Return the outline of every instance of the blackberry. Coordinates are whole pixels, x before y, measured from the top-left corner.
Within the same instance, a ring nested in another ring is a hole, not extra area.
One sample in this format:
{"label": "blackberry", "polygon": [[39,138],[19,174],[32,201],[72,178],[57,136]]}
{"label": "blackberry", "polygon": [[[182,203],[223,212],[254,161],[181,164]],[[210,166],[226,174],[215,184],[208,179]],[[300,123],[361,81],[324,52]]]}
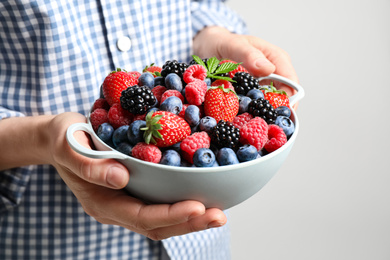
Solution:
{"label": "blackberry", "polygon": [[211,143],[215,145],[218,149],[225,147],[230,148],[234,150],[238,149],[240,145],[239,141],[240,137],[240,132],[239,128],[236,128],[231,122],[227,122],[223,120],[220,120],[216,126],[212,129],[210,137],[211,137]]}
{"label": "blackberry", "polygon": [[249,103],[248,108],[248,112],[254,116],[255,117],[260,117],[264,119],[268,124],[274,124],[277,116],[277,114],[275,110],[271,104],[270,105],[269,101],[263,98],[257,98],[259,99],[254,99]]}
{"label": "blackberry", "polygon": [[161,76],[165,78],[168,74],[173,73],[177,74],[182,80],[184,83],[183,79],[183,75],[184,71],[188,68],[188,64],[179,62],[176,60],[168,60],[170,61],[166,61],[164,65],[162,67]]}
{"label": "blackberry", "polygon": [[232,79],[236,82],[232,83],[234,87],[237,94],[246,95],[249,90],[254,89],[258,89],[259,87],[259,83],[257,79],[246,72],[237,72]]}
{"label": "blackberry", "polygon": [[136,86],[129,87],[121,93],[120,101],[122,108],[134,114],[146,114],[147,110],[153,107],[157,104],[157,100],[150,88],[145,86],[141,86],[135,85]]}

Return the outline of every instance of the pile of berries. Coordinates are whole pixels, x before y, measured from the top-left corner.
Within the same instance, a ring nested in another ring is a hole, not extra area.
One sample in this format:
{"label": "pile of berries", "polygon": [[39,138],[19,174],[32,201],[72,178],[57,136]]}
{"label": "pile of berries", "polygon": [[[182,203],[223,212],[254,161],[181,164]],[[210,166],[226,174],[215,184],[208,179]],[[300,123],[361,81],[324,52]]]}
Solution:
{"label": "pile of berries", "polygon": [[113,148],[130,156],[146,161],[173,166],[202,167],[211,167],[229,165],[253,160],[271,153],[284,145],[296,129],[290,117],[291,113],[288,96],[271,85],[262,86],[241,64],[231,60],[219,60],[215,57],[202,60],[194,55],[192,61],[188,64],[170,60],[160,67],[153,64],[144,68],[142,72],[133,71],[129,72],[119,69],[110,73],[101,85],[101,97],[94,102],[90,116],[90,121],[94,130],[101,140]]}

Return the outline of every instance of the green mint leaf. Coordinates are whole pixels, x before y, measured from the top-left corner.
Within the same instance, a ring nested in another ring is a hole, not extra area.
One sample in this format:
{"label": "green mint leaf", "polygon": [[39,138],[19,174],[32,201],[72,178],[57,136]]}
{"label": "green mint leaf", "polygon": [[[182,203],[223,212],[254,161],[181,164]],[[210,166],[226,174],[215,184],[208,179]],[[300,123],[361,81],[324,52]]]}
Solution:
{"label": "green mint leaf", "polygon": [[207,66],[208,70],[210,73],[214,73],[214,72],[217,68],[220,61],[215,57],[214,57],[207,59]]}
{"label": "green mint leaf", "polygon": [[220,74],[227,73],[236,69],[237,69],[240,64],[240,63],[235,64],[237,63],[225,62],[227,63],[222,63],[220,67],[215,71],[215,74]]}
{"label": "green mint leaf", "polygon": [[205,63],[204,63],[202,59],[195,55],[192,55],[193,59],[199,64],[203,66],[207,69],[207,67]]}
{"label": "green mint leaf", "polygon": [[208,77],[217,79],[226,80],[232,82],[237,82],[233,80],[229,77],[220,76],[214,75],[208,75]]}

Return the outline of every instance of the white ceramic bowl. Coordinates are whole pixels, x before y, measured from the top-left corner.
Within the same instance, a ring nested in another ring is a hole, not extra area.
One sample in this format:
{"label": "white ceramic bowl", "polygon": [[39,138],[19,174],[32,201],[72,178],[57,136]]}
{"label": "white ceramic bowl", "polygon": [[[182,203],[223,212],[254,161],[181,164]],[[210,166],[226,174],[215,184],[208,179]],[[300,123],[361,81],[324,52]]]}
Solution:
{"label": "white ceramic bowl", "polygon": [[[287,157],[295,141],[299,131],[299,122],[296,114],[293,110],[291,118],[295,124],[295,131],[286,144],[277,150],[265,156],[255,160],[234,165],[209,168],[183,167],[176,167],[147,162],[126,155],[115,150],[100,140],[93,130],[90,123],[79,123],[71,125],[68,129],[66,137],[70,147],[82,155],[93,158],[112,158],[119,161],[129,169],[131,177],[126,189],[131,195],[149,203],[173,203],[184,200],[196,200],[201,202],[208,208],[215,207],[224,210],[232,207],[246,200],[258,192],[277,172]],[[294,88],[298,92],[290,98],[290,104],[293,105],[304,97],[304,89],[296,83],[278,75],[272,74],[261,79],[269,79],[279,81]],[[80,130],[89,133],[97,150],[88,149],[78,143],[73,134]]]}

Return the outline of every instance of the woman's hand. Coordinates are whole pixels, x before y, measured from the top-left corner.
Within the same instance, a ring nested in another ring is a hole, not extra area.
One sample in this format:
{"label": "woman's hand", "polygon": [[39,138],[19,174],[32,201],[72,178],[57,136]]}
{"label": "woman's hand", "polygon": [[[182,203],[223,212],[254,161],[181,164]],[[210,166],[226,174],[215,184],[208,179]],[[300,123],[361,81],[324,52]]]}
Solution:
{"label": "woman's hand", "polygon": [[[174,204],[147,205],[139,200],[130,196],[123,189],[131,178],[131,173],[120,163],[112,159],[91,159],[78,154],[69,147],[65,138],[66,130],[72,123],[85,122],[85,117],[76,113],[64,113],[54,118],[49,125],[50,132],[54,134],[50,137],[52,160],[51,164],[53,164],[62,178],[78,199],[87,214],[104,224],[118,225],[144,235],[154,240],[161,240],[169,237],[221,226],[227,222],[226,217],[220,209],[206,209],[202,203],[195,201],[185,201]],[[84,132],[80,131],[74,134],[78,142],[86,147],[91,149],[90,140]]]}
{"label": "woman's hand", "polygon": [[[298,78],[291,62],[289,55],[282,49],[266,41],[254,36],[234,34],[224,28],[215,26],[216,27],[205,27],[194,39],[194,53],[202,58],[212,57],[215,56],[220,59],[225,58],[231,59],[238,62],[242,62],[242,64],[254,77],[262,77],[274,73],[285,77],[298,83]],[[285,90],[288,95],[290,96],[294,94],[294,90],[287,86],[274,82],[277,88]]]}

